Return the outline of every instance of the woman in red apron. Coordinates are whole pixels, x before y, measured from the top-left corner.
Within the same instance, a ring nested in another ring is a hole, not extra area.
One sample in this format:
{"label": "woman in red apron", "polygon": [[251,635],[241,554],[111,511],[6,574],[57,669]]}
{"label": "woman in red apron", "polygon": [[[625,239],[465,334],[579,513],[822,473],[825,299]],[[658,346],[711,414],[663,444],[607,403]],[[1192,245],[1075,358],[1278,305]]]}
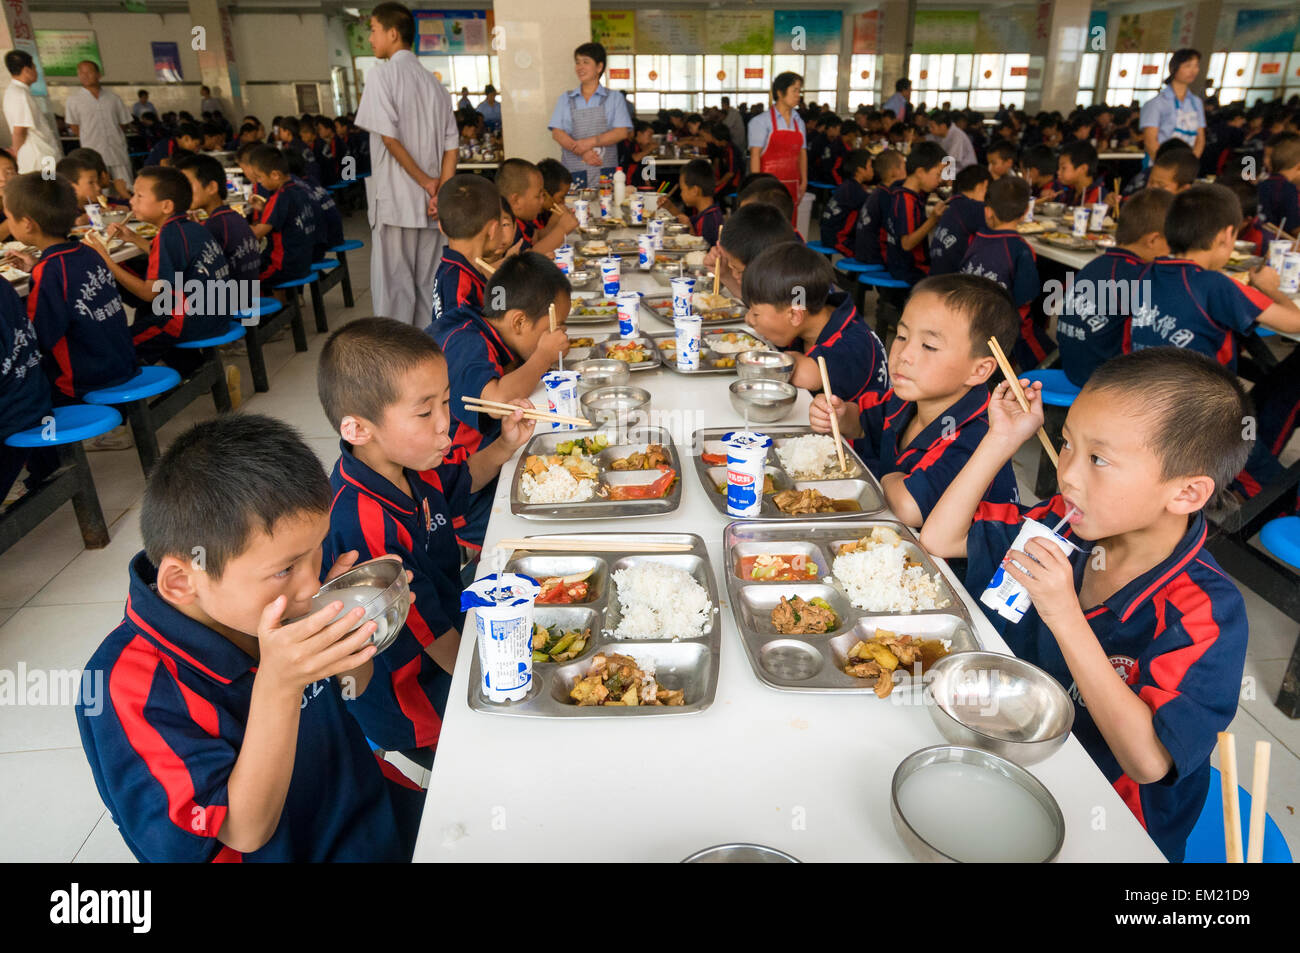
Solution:
{"label": "woman in red apron", "polygon": [[784,72],[775,78],[772,85],[773,104],[767,116],[761,114],[751,121],[749,135],[750,143],[764,143],[750,147],[750,171],[769,173],[777,177],[790,192],[796,211],[807,188],[807,164],[806,135],[802,120],[795,111],[802,94],[802,78],[794,72]]}

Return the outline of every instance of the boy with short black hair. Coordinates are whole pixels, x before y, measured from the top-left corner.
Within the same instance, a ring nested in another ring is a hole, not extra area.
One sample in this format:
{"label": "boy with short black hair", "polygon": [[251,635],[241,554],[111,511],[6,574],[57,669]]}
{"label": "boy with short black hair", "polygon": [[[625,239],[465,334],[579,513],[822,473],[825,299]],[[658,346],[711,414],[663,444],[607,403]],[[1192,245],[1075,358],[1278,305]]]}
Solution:
{"label": "boy with short black hair", "polygon": [[[1199,163],[1192,149],[1183,144],[1157,155],[1148,171],[1145,187],[1162,189],[1176,195],[1189,188],[1194,184],[1198,174]],[[1181,140],[1168,140],[1173,143]]]}
{"label": "boy with short black hair", "polygon": [[884,219],[890,204],[892,190],[906,178],[905,157],[897,150],[885,149],[873,158],[873,169],[876,185],[868,194],[862,206],[855,229],[854,248],[854,259],[863,263],[883,266],[885,262],[887,235],[884,225]]}
{"label": "boy with short black hair", "polygon": [[795,361],[790,383],[815,393],[823,389],[817,359],[824,356],[832,394],[864,410],[881,402],[888,387],[885,351],[878,337],[858,315],[851,296],[835,287],[832,267],[823,255],[795,241],[769,246],[743,270],[742,288],[747,323],[775,346],[792,354]]}
{"label": "boy with short black hair", "polygon": [[958,270],[975,234],[985,229],[985,197],[991,178],[988,169],[980,165],[969,165],[959,171],[953,180],[952,197],[930,237],[930,272],[932,276],[953,273]]}
{"label": "boy with short black hair", "polygon": [[212,156],[198,155],[178,160],[175,167],[183,173],[190,182],[192,192],[191,211],[202,211],[204,216],[202,224],[218,243],[229,264],[231,278],[242,281],[257,281],[261,268],[260,244],[244,218],[224,203],[227,193],[225,172],[220,162]]}
{"label": "boy with short black hair", "polygon": [[1008,174],[1015,174],[1015,166],[1018,153],[1016,147],[1010,142],[1004,139],[999,139],[990,145],[986,153],[988,171],[992,180],[997,180]]}
{"label": "boy with short black hair", "polygon": [[829,198],[821,216],[819,232],[823,242],[845,256],[853,256],[855,231],[860,212],[868,196],[866,185],[870,182],[874,174],[871,154],[865,150],[854,150],[846,154],[841,165],[842,181]]}
{"label": "boy with short black hair", "polygon": [[1164,222],[1173,199],[1172,193],[1149,187],[1134,194],[1121,206],[1115,237],[1116,245],[1089,262],[1075,274],[1068,304],[1060,309],[1057,321],[1057,340],[1063,370],[1072,384],[1082,387],[1096,368],[1122,352],[1133,308],[1142,306],[1141,276],[1147,264],[1170,253],[1164,233]]}
{"label": "boy with short black hair", "polygon": [[1044,145],[1036,145],[1024,150],[1020,160],[1021,175],[1030,185],[1032,196],[1041,201],[1049,200],[1055,197],[1058,187],[1055,179],[1059,163],[1056,155],[1052,149]]}
{"label": "boy with short black hair", "polygon": [[268,240],[262,255],[262,269],[259,276],[265,293],[270,296],[275,285],[308,275],[318,241],[318,224],[312,199],[304,185],[294,182],[290,175],[287,157],[278,150],[268,146],[261,146],[251,151],[247,160],[255,182],[266,192],[268,196],[252,229],[254,236]]}
{"label": "boy with short black hair", "polygon": [[[804,241],[804,237],[794,228],[795,206],[789,192],[781,182],[773,176],[764,174],[740,189],[737,196],[737,207],[741,208],[753,204],[765,204],[777,209],[791,225],[797,240]],[[784,191],[785,195],[780,194]]]}
{"label": "boy with short black hair", "polygon": [[302,127],[297,118],[290,116],[281,118],[278,128],[278,138],[282,151],[290,152],[299,157],[303,165],[303,171],[299,173],[304,180],[315,185],[320,185],[320,173],[318,160],[313,149],[300,135]]}
{"label": "boy with short black hair", "polygon": [[[79,210],[90,204],[97,205],[102,194],[99,173],[97,167],[83,156],[65,156],[57,162],[55,169],[56,174],[66,180],[72,187]],[[80,210],[74,225],[85,224],[89,222],[88,214]]]}
{"label": "boy with short black hair", "polygon": [[703,238],[710,249],[716,245],[719,231],[723,222],[723,214],[715,199],[716,183],[712,168],[706,159],[693,159],[683,167],[679,177],[680,192],[686,211],[678,211],[669,203],[664,203],[670,212],[675,212],[677,221],[690,227],[691,234]]}
{"label": "boy with short black hair", "polygon": [[511,158],[502,163],[495,180],[500,194],[509,202],[516,226],[515,241],[519,242],[522,250],[533,250],[548,257],[563,243],[566,235],[578,226],[576,219],[568,209],[544,227],[539,217],[544,208],[544,180],[537,166],[525,159]]}
{"label": "boy with short black hair", "polygon": [[1270,161],[1271,174],[1258,183],[1258,201],[1260,218],[1265,222],[1284,228],[1290,234],[1300,234],[1300,192],[1296,184],[1300,179],[1300,134],[1289,134],[1276,141],[1271,150]]}
{"label": "boy with short black hair", "polygon": [[653,159],[648,165],[645,161],[657,148],[653,127],[650,123],[643,120],[634,119],[632,136],[618,143],[618,165],[625,173],[626,185],[630,188],[640,188],[654,185],[646,176],[647,169],[653,165]]}
{"label": "boy with short black hair", "polygon": [[199,151],[202,145],[202,131],[196,123],[186,122],[177,126],[175,135],[159,141],[150,151],[144,162],[144,167],[148,167],[171,164],[168,160],[179,151],[193,153]]}
{"label": "boy with short black hair", "polygon": [[291,180],[304,189],[310,199],[316,222],[316,240],[313,246],[313,262],[323,261],[327,252],[344,241],[343,221],[341,213],[331,193],[318,184],[314,184],[302,177],[303,167],[300,157],[291,151],[285,153]]}
{"label": "boy with short black hair", "polygon": [[891,277],[912,285],[928,274],[930,267],[928,236],[937,225],[947,206],[942,201],[927,215],[925,211],[927,196],[941,184],[947,152],[936,142],[923,141],[915,145],[906,156],[906,178],[892,193],[890,206],[885,218],[887,236],[886,263]]}
{"label": "boy with short black hair", "polygon": [[[330,488],[318,460],[296,431],[276,418],[230,413],[197,425],[178,436],[152,471],[139,520],[145,549],[131,560],[125,617],[87,662],[75,713],[97,788],[127,846],[140,861],[240,862],[408,860],[413,849],[423,793],[376,760],[342,696],[366,697],[371,678],[375,624],[337,600],[313,610],[311,601],[322,580],[321,544],[327,534]],[[355,565],[356,552],[336,558],[326,579]],[[91,684],[106,686],[101,698],[87,693]]]}
{"label": "boy with short black hair", "polygon": [[1089,207],[1093,204],[1105,201],[1107,192],[1104,181],[1097,179],[1098,152],[1086,139],[1073,141],[1063,148],[1058,159],[1057,178],[1062,187],[1057,196],[1057,200],[1069,206]]}
{"label": "boy with short black hair", "polygon": [[[830,413],[839,417],[839,428],[880,482],[891,511],[908,526],[919,527],[988,431],[989,382],[997,367],[987,341],[993,337],[1008,351],[1018,335],[1017,318],[1004,293],[986,278],[955,274],[925,278],[913,291],[903,311],[888,356],[890,387],[879,404],[863,409],[834,397],[816,396],[810,406],[809,419],[814,432],[831,433]],[[1019,500],[1016,480],[1009,461],[992,480],[983,499],[1000,504]]]}
{"label": "boy with short black hair", "polygon": [[[549,157],[538,161],[537,167],[543,178],[543,209],[538,218],[543,227],[548,225],[554,213],[554,206],[563,205],[572,185],[572,175],[559,160]],[[476,117],[481,115],[475,112]]]}
{"label": "boy with short black hair", "polygon": [[1251,254],[1262,257],[1267,254],[1267,240],[1258,215],[1258,189],[1253,183],[1238,179],[1222,181],[1224,185],[1233,191],[1242,209],[1242,220],[1237,233],[1237,241],[1250,242],[1253,247]]}
{"label": "boy with short black hair", "polygon": [[[369,688],[347,706],[372,742],[385,749],[403,751],[428,768],[437,743],[464,620],[458,601],[462,586],[456,525],[473,492],[493,484],[502,464],[531,436],[534,424],[517,411],[500,422],[500,440],[467,460],[451,461],[448,366],[440,347],[425,332],[393,319],[375,317],[356,320],[332,333],[321,353],[317,387],[323,410],[340,437],[340,456],[329,479],[333,495],[324,552],[327,558],[352,550],[364,560],[390,554],[401,557],[415,598],[397,640],[374,659],[374,673]],[[526,400],[516,400],[520,409],[532,406]]]}
{"label": "boy with short black hair", "polygon": [[756,202],[739,207],[728,222],[732,227],[724,230],[715,249],[716,257],[711,266],[718,269],[721,281],[737,298],[742,295],[743,277],[748,265],[769,246],[797,240],[796,234],[784,212],[771,205]]}
{"label": "boy with short black hair", "polygon": [[[1022,410],[1005,382],[998,385],[989,407],[989,432],[927,518],[919,537],[926,551],[945,558],[967,557],[966,587],[975,594],[1007,574],[1026,588],[1033,603],[1018,623],[983,609],[1016,656],[1044,668],[1076,700],[1072,732],[1169,860],[1182,861],[1186,840],[1204,805],[1217,733],[1226,729],[1236,712],[1247,641],[1246,607],[1236,587],[1205,547],[1208,526],[1203,510],[1242,467],[1251,443],[1242,436],[1242,420],[1251,414],[1250,401],[1233,375],[1210,359],[1169,347],[1114,358],[1097,369],[1069,408],[1057,472],[1060,493],[1032,507],[982,502],[987,484],[1044,422],[1040,383],[1024,382],[1030,410]],[[1032,539],[1021,552],[1010,547],[1025,517],[1050,526],[1067,521],[1059,531],[1076,549],[1068,556],[1044,539]]]}
{"label": "boy with short black hair", "polygon": [[463,309],[481,314],[485,279],[476,262],[486,258],[490,249],[495,249],[502,237],[501,198],[494,183],[481,176],[461,172],[443,183],[438,193],[439,225],[447,240],[436,274],[433,298],[433,313],[428,332],[441,344],[449,332],[465,319],[456,313]]}
{"label": "boy with short black hair", "polygon": [[718,121],[705,124],[702,130],[708,153],[714,169],[716,182],[714,198],[720,204],[726,196],[737,188],[744,166],[738,149],[732,139],[731,131],[724,122]]}
{"label": "boy with short black hair", "polygon": [[317,135],[313,148],[316,155],[321,176],[321,185],[328,187],[340,181],[342,173],[341,163],[345,153],[341,139],[336,135],[333,121],[325,116],[316,116],[314,122]]}

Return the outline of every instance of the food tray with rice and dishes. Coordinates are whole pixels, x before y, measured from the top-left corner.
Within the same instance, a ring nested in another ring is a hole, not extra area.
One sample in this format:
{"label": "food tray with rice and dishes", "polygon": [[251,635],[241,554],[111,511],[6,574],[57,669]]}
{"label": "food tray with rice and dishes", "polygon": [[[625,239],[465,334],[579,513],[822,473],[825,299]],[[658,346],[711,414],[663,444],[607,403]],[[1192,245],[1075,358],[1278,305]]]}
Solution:
{"label": "food tray with rice and dishes", "polygon": [[593,349],[597,343],[607,341],[615,336],[609,333],[593,334],[569,333],[570,350],[564,357],[564,361],[571,365],[591,358]]}
{"label": "food tray with rice and dishes", "polygon": [[[755,425],[754,429],[772,438],[772,446],[767,453],[761,513],[756,520],[832,520],[851,519],[879,512],[885,508],[883,490],[847,441],[842,442],[848,471],[841,471],[833,436],[813,434],[810,427]],[[727,454],[723,439],[726,434],[742,427],[701,429],[694,434],[692,447],[699,452],[693,457],[697,474],[719,514],[727,515]]]}
{"label": "food tray with rice and dishes", "polygon": [[918,693],[930,664],[950,653],[981,648],[965,604],[906,526],[891,519],[832,523],[732,522],[724,532],[725,571],[733,614],[756,677],[772,688],[797,692],[873,693],[882,699],[901,686]]}
{"label": "food tray with rice and dishes", "polygon": [[675,372],[688,375],[703,374],[723,374],[736,372],[736,355],[744,351],[765,349],[768,345],[746,331],[709,331],[702,335],[699,368],[692,370],[678,368],[676,358],[676,338],[675,331],[650,334],[648,339],[655,344],[664,365]]}
{"label": "food tray with rice and dishes", "polygon": [[610,236],[604,239],[591,240],[582,242],[576,247],[576,253],[586,258],[598,258],[611,255],[618,256],[636,256],[639,250],[637,240],[633,238]]}
{"label": "food tray with rice and dishes", "polygon": [[1067,250],[1082,251],[1091,251],[1096,249],[1095,240],[1077,237],[1070,233],[1062,231],[1047,231],[1036,236],[1037,240],[1049,245]]}
{"label": "food tray with rice and dishes", "polygon": [[[522,701],[488,702],[480,688],[482,677],[478,655],[474,652],[467,697],[471,708],[484,713],[537,717],[627,717],[694,713],[706,709],[716,697],[721,635],[717,584],[704,541],[698,535],[666,533],[629,534],[593,533],[540,537],[548,541],[572,541],[573,552],[515,550],[503,571],[530,576],[542,586],[534,608],[532,685]],[[637,545],[645,543],[676,543],[689,548],[681,552],[637,552]],[[611,544],[615,550],[591,552]]]}
{"label": "food tray with rice and dishes", "polygon": [[595,358],[619,360],[627,363],[630,371],[652,370],[660,364],[659,352],[648,336],[641,336],[626,339],[611,334],[606,340],[596,342],[591,351],[591,357]]}
{"label": "food tray with rice and dishes", "polygon": [[555,431],[534,435],[518,460],[510,492],[511,513],[524,518],[544,520],[604,519],[661,515],[677,510],[681,499],[680,463],[669,432],[659,427],[632,427],[620,434],[611,430],[587,431]]}
{"label": "food tray with rice and dishes", "polygon": [[707,251],[708,247],[707,242],[703,237],[689,234],[681,234],[677,235],[665,235],[662,242],[663,250],[667,252]]}
{"label": "food tray with rice and dishes", "polygon": [[673,277],[688,276],[703,278],[711,276],[711,270],[705,263],[706,252],[694,251],[683,253],[658,251],[650,271],[652,276],[660,285],[669,286]]}
{"label": "food tray with rice and dishes", "polygon": [[1264,265],[1267,261],[1264,257],[1247,254],[1234,250],[1231,254],[1228,261],[1224,267],[1224,271],[1248,272]]}
{"label": "food tray with rice and dishes", "polygon": [[[700,316],[704,325],[713,324],[734,323],[743,321],[747,310],[744,304],[723,290],[716,296],[710,291],[692,293],[692,312]],[[673,303],[671,294],[643,295],[641,301],[642,305],[652,316],[668,325],[673,325]],[[696,287],[700,287],[698,279]]]}
{"label": "food tray with rice and dishes", "polygon": [[565,325],[586,325],[603,324],[617,321],[617,307],[616,300],[594,292],[572,294],[570,311],[565,321]]}

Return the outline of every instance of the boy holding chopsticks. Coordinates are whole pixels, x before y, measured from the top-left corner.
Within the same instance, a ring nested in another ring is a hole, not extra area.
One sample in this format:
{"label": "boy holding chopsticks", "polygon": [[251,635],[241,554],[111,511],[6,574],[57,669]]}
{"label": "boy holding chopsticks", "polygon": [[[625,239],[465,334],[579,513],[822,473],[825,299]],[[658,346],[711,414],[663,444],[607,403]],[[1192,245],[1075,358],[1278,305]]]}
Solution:
{"label": "boy holding chopsticks", "polygon": [[411,575],[410,588],[415,597],[402,632],[391,646],[375,656],[372,680],[364,693],[346,702],[370,741],[386,750],[399,750],[429,768],[438,739],[465,615],[460,611],[461,569],[456,527],[473,492],[493,484],[503,463],[532,436],[533,422],[524,418],[527,400],[512,401],[517,410],[499,422],[499,439],[490,447],[459,463],[451,460],[448,363],[432,336],[396,320],[375,317],[356,320],[331,334],[321,353],[317,386],[324,412],[341,437],[340,456],[329,479],[333,496],[324,548],[326,564],[354,549],[360,562],[387,554],[399,555]]}
{"label": "boy holding chopsticks", "polygon": [[[1060,493],[1034,507],[981,501],[989,482],[1044,422],[1040,384],[1022,381],[1027,409],[1022,409],[1009,381],[996,387],[989,408],[989,431],[926,519],[919,538],[928,552],[946,558],[967,557],[966,588],[978,594],[1000,569],[1025,587],[1033,603],[1018,623],[984,610],[1015,654],[1047,670],[1075,700],[1073,733],[1168,859],[1181,862],[1187,838],[1204,806],[1216,733],[1227,727],[1236,711],[1247,642],[1247,614],[1239,591],[1205,548],[1207,523],[1203,510],[1240,470],[1250,449],[1240,422],[1251,413],[1250,400],[1232,373],[1204,355],[1166,346],[1116,358],[1096,370],[1069,409],[1057,471]],[[1021,551],[1009,550],[1025,516],[1047,524],[1076,548],[1070,557],[1045,539],[1031,539]]]}
{"label": "boy holding chopsticks", "polygon": [[440,344],[464,317],[457,314],[458,308],[481,312],[486,269],[479,264],[499,245],[502,231],[514,225],[508,219],[503,224],[499,192],[490,180],[474,174],[460,173],[443,183],[438,192],[439,226],[448,240],[435,274],[432,321],[428,330]]}
{"label": "boy holding chopsticks", "polygon": [[555,205],[552,209],[555,214],[545,226],[538,218],[546,205],[543,176],[535,164],[524,159],[512,158],[502,163],[496,178],[497,187],[510,206],[516,225],[515,241],[524,250],[532,250],[549,257],[564,242],[567,234],[577,228],[577,220],[567,206]]}

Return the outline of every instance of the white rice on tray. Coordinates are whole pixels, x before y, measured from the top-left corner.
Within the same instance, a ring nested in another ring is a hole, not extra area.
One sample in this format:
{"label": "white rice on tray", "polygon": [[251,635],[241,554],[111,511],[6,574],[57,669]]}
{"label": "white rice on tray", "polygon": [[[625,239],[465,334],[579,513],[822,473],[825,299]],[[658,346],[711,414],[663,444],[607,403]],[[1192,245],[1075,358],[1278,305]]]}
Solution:
{"label": "white rice on tray", "polygon": [[568,469],[561,465],[555,464],[549,466],[541,476],[535,478],[532,474],[524,473],[521,482],[521,492],[525,502],[536,504],[582,502],[593,498],[596,485],[594,481],[589,479],[577,480]]}
{"label": "white rice on tray", "polygon": [[928,575],[922,566],[904,567],[906,548],[900,545],[875,544],[865,550],[836,556],[832,565],[833,576],[844,588],[853,606],[872,612],[911,612],[946,607],[950,600],[942,595],[938,577]]}
{"label": "white rice on tray", "polygon": [[614,572],[611,577],[615,585],[620,607],[620,622],[612,634],[615,639],[677,639],[701,637],[708,625],[714,608],[705,589],[685,570],[649,560]]}
{"label": "white rice on tray", "polygon": [[795,478],[814,478],[823,476],[831,469],[838,469],[838,457],[834,438],[830,435],[810,434],[789,439],[777,448],[777,454],[784,468]]}

